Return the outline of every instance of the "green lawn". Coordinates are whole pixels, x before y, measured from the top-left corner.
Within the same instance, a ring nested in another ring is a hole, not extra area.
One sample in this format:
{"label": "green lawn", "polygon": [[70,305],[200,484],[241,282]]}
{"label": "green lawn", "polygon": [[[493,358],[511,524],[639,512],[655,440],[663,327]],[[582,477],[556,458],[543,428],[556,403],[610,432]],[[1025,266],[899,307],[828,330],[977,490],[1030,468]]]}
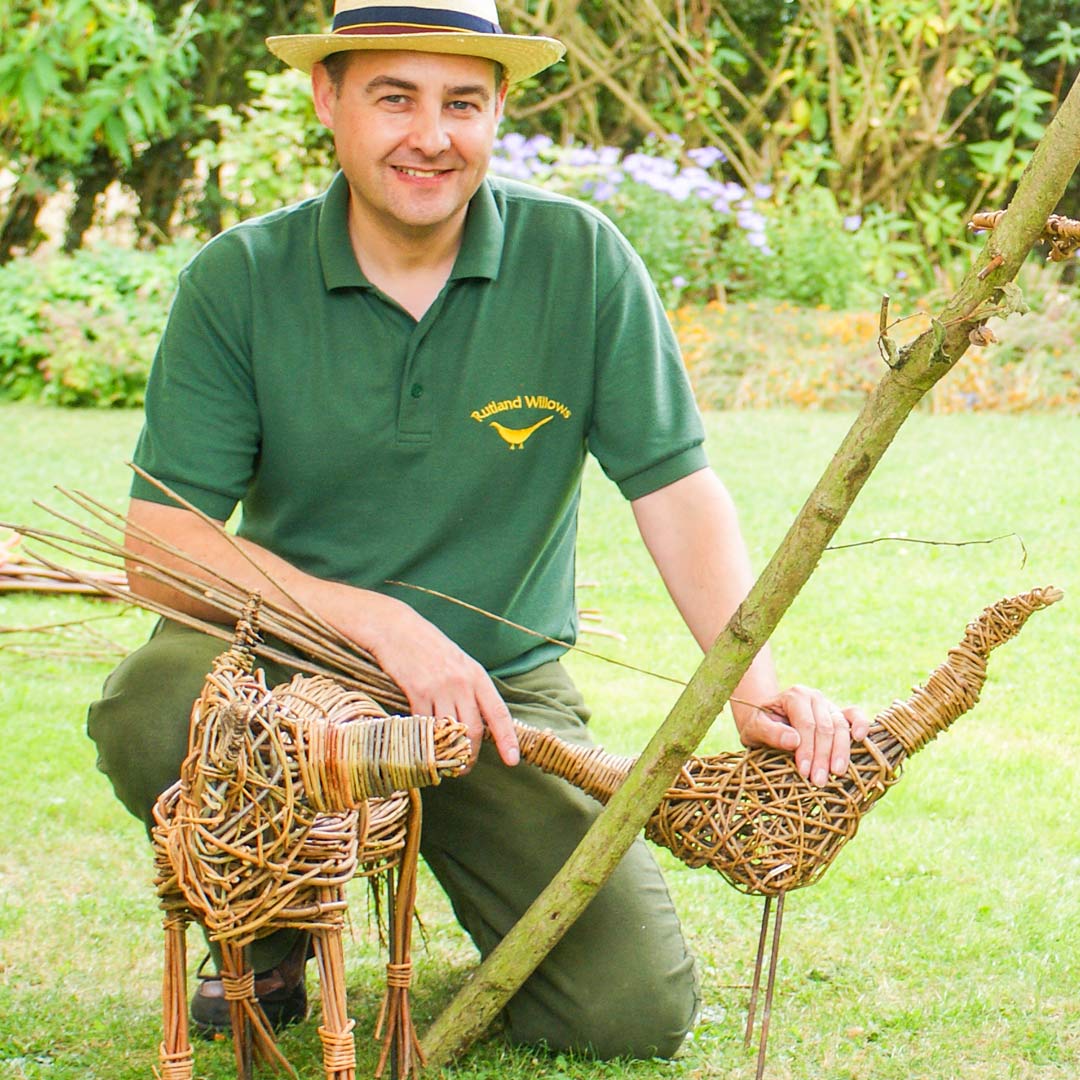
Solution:
{"label": "green lawn", "polygon": [[[829,552],[775,635],[774,647],[784,679],[813,683],[875,712],[925,677],[982,607],[1008,594],[1051,583],[1066,590],[1066,601],[1034,617],[1020,638],[994,655],[980,706],[909,765],[904,780],[874,811],[821,883],[789,899],[766,1076],[774,1080],[1075,1080],[1080,1071],[1080,839],[1075,792],[1080,756],[1080,673],[1073,657],[1079,639],[1080,426],[1069,416],[919,415],[911,418],[844,524],[837,544],[896,534],[943,541],[975,541],[1012,533],[1020,537],[961,547],[888,542]],[[159,1038],[160,929],[146,841],[96,771],[82,716],[110,663],[59,656],[32,659],[0,651],[0,773],[6,780],[0,844],[0,1076],[49,1080],[150,1078]],[[700,1023],[677,1061],[606,1065],[507,1051],[496,1038],[474,1049],[453,1073],[462,1077],[752,1077],[755,1057],[740,1042],[761,902],[737,894],[708,871],[691,871],[659,854],[699,960],[705,1007]],[[588,476],[581,544],[582,604],[599,607],[626,642],[587,636],[582,644],[639,666],[686,679],[695,668],[696,652],[635,538],[629,510],[597,470]],[[737,497],[756,563],[766,560],[847,428],[847,415],[769,411],[712,414],[711,459]],[[120,412],[71,412],[0,404],[0,520],[44,521],[30,502],[64,483],[121,506],[138,417]],[[578,654],[567,660],[595,709],[594,727],[611,750],[638,751],[674,701],[676,687]],[[419,899],[428,945],[417,944],[415,1010],[422,1029],[448,1000],[476,961],[435,885],[425,877]],[[374,1024],[382,963],[362,890],[355,888],[349,963],[350,1006],[358,1021],[359,1077],[372,1074],[376,1049],[361,1034]],[[29,626],[102,612],[101,602],[0,594],[0,626]],[[321,1076],[314,1019],[287,1034],[283,1047],[305,1080]],[[233,1076],[230,1048],[197,1046],[196,1075],[215,1080]],[[137,641],[147,621],[141,614],[107,624],[121,644]],[[720,718],[706,748],[734,748],[729,719]]]}

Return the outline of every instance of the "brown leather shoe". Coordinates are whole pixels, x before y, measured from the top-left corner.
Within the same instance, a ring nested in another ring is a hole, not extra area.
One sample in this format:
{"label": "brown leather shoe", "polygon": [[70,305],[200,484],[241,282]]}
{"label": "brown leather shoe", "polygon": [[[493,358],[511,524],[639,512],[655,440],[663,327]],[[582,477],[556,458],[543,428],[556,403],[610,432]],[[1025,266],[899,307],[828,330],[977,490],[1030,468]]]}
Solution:
{"label": "brown leather shoe", "polygon": [[[308,1017],[308,1004],[305,980],[305,963],[311,952],[310,934],[302,933],[291,950],[278,966],[255,976],[255,994],[272,1028],[276,1031]],[[192,998],[190,1010],[193,1028],[207,1039],[231,1031],[229,1008],[221,978],[200,976],[201,982]]]}

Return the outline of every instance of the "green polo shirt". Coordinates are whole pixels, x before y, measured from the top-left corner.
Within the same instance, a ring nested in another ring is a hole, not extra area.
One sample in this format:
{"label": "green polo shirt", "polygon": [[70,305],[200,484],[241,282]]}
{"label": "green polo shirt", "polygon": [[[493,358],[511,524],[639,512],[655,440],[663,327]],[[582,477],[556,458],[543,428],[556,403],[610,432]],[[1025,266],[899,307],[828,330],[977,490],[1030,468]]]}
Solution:
{"label": "green polo shirt", "polygon": [[[576,639],[575,544],[582,467],[589,451],[629,500],[646,494],[705,466],[702,427],[673,335],[642,263],[607,219],[586,206],[515,182],[487,179],[470,204],[461,248],[447,284],[419,322],[363,277],[351,248],[346,227],[347,185],[340,173],[323,195],[230,229],[209,243],[184,270],[150,377],[136,462],[211,516],[223,520],[242,504],[239,533],[314,575],[396,595],[421,612],[493,673],[504,676],[531,670],[563,649],[436,597],[387,585],[391,579],[439,590],[567,644]],[[157,489],[137,478],[131,491],[137,498],[164,501]]]}

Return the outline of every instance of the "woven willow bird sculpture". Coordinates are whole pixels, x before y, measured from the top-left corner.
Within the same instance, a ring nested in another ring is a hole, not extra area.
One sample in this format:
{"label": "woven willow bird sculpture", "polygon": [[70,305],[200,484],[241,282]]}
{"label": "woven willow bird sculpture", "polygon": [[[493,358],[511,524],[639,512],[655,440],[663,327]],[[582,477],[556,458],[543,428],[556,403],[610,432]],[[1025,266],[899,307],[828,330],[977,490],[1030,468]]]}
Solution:
{"label": "woven willow bird sculpture", "polygon": [[463,771],[470,758],[465,726],[455,720],[387,715],[369,696],[322,677],[298,676],[285,685],[268,690],[261,671],[253,671],[255,604],[239,622],[233,645],[217,658],[192,713],[188,751],[178,782],[160,796],[154,808],[153,840],[158,894],[165,912],[164,1039],[160,1049],[160,1080],[192,1080],[193,1056],[187,1029],[185,937],[187,923],[197,919],[221,949],[221,976],[230,1013],[238,1076],[248,1078],[253,1054],[287,1068],[255,993],[254,974],[245,958],[244,946],[271,931],[289,928],[310,933],[319,970],[323,1019],[319,1029],[327,1080],[355,1080],[355,1048],[346,1006],[341,933],[346,911],[345,885],[357,872],[369,877],[401,868],[394,913],[387,993],[379,1026],[387,1031],[377,1076],[393,1051],[396,1071],[417,1072],[419,1051],[408,1008],[409,952],[420,822],[417,789]]}
{"label": "woven willow bird sculpture", "polygon": [[[864,814],[900,777],[902,764],[976,704],[986,677],[989,652],[1018,633],[1032,613],[1057,601],[1063,594],[1051,586],[999,601],[968,624],[963,639],[908,701],[897,701],[875,717],[862,744],[853,744],[848,772],[817,788],[799,774],[789,753],[764,748],[690,759],[646,825],[646,837],[671,851],[689,867],[712,867],[739,891],[766,897],[746,1032],[748,1043],[752,1032],[768,931],[771,900],[778,897],[756,1075],[762,1077],[785,894],[819,880],[845,843],[853,837]],[[522,759],[563,778],[605,804],[637,760],[564,743],[552,734],[517,725]]]}

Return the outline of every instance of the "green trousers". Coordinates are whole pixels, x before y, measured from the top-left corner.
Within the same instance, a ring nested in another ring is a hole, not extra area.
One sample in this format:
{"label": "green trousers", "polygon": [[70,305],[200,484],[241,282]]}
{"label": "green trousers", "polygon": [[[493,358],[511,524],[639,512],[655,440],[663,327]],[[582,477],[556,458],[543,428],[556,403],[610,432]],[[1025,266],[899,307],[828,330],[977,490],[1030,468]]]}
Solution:
{"label": "green trousers", "polygon": [[[512,1042],[587,1052],[602,1057],[672,1057],[692,1024],[699,1004],[694,968],[663,878],[644,842],[639,838],[578,921],[513,998],[503,1017]],[[423,791],[422,855],[450,899],[457,917],[484,957],[497,945],[570,855],[601,807],[575,788],[528,765],[506,768],[487,742],[472,772]],[[190,710],[213,658],[225,647],[220,640],[163,620],[145,645],[123,661],[106,682],[101,699],[90,706],[88,730],[98,749],[98,763],[126,808],[149,827],[154,800],[177,779],[186,748]],[[496,684],[515,718],[588,745],[588,709],[562,666],[555,662]],[[275,966],[288,950],[290,938],[277,933],[254,943],[252,961],[257,972]],[[271,686],[291,678],[293,671],[266,663],[267,681]]]}

